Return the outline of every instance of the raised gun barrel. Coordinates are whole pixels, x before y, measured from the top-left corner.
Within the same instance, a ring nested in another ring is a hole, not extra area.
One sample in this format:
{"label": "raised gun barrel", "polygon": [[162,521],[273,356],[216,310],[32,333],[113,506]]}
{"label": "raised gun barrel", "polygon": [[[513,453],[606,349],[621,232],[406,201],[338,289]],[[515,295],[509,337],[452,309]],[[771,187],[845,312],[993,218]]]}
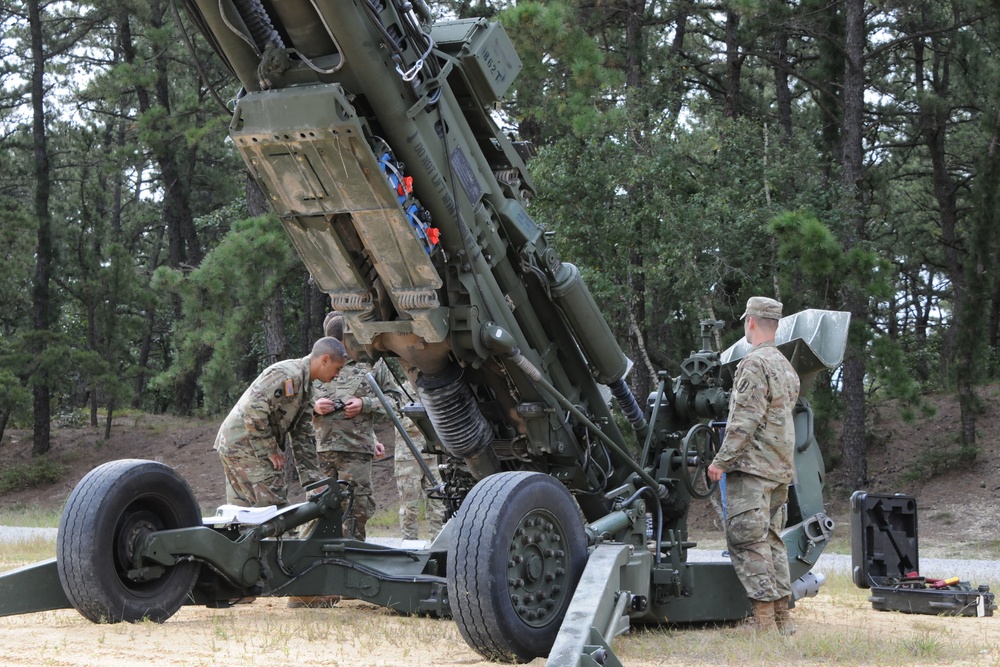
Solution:
{"label": "raised gun barrel", "polygon": [[[521,63],[501,25],[480,19],[432,23],[424,3],[375,0],[185,0],[186,8],[243,84],[230,130],[232,138],[319,287],[345,316],[348,344],[354,356],[396,355],[421,372],[416,386],[430,425],[427,431],[448,454],[463,460],[475,480],[508,467],[503,461],[532,458],[596,502],[582,504],[592,520],[608,510],[600,495],[608,486],[621,483],[633,465],[614,450],[625,447],[599,384],[609,384],[637,430],[646,426],[624,379],[629,364],[575,266],[562,262],[524,206],[534,190],[518,148],[499,128],[489,112],[518,74]],[[614,463],[610,481],[586,453],[595,423],[616,446],[608,454]],[[512,357],[518,354],[559,394],[557,398],[540,388]],[[579,405],[589,417],[590,428],[567,414],[564,404]]]}

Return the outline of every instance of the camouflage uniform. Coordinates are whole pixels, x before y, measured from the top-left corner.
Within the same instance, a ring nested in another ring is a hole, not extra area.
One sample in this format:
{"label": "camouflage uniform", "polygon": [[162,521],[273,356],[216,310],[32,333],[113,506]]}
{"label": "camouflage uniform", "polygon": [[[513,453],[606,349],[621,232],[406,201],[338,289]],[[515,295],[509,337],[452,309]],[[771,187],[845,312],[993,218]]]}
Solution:
{"label": "camouflage uniform", "polygon": [[312,384],[310,380],[310,358],[280,361],[265,370],[244,393],[221,425],[213,448],[218,451],[225,472],[227,503],[255,507],[272,505],[287,506],[287,487],[283,472],[275,469],[268,456],[284,450],[286,435],[290,441],[302,484],[320,479],[310,415],[312,411]]}
{"label": "camouflage uniform", "polygon": [[726,530],[729,552],[737,574],[752,600],[771,601],[792,595],[786,548],[779,534],[786,522],[788,486],[793,478],[793,454],[795,439],[793,412],[800,388],[798,376],[791,365],[771,340],[758,344],[739,364],[735,374],[725,438],[713,463],[726,472]]}
{"label": "camouflage uniform", "polygon": [[[441,529],[445,510],[442,500],[427,498],[424,490],[429,484],[424,476],[421,468],[401,436],[397,434],[394,458],[394,472],[400,497],[399,519],[402,539],[418,540],[418,522],[421,500],[425,500],[425,516],[429,534],[432,540]],[[414,423],[407,417],[400,418],[406,431],[419,451],[426,445],[422,434]],[[422,457],[433,472],[437,463],[436,456],[429,455]]]}
{"label": "camouflage uniform", "polygon": [[345,503],[344,536],[361,540],[366,539],[366,523],[376,510],[372,493],[371,468],[375,445],[374,421],[377,416],[385,416],[385,410],[365,379],[365,374],[371,372],[386,396],[398,406],[401,398],[400,390],[387,366],[381,360],[373,366],[348,360],[337,377],[329,383],[314,382],[313,402],[324,397],[345,402],[352,397],[362,398],[362,413],[351,419],[345,418],[342,411],[324,415],[314,414],[313,419],[320,468],[324,476],[355,482],[353,509],[350,517],[346,513],[347,506]]}

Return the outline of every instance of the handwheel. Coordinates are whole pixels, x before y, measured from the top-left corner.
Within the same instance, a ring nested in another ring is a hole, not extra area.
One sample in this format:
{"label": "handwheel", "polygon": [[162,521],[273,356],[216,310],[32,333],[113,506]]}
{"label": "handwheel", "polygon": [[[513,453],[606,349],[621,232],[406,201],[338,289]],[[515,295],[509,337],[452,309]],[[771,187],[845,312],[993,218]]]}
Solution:
{"label": "handwheel", "polygon": [[489,660],[526,662],[550,652],[587,559],[587,547],[582,522],[572,496],[562,484],[546,474],[531,472],[504,472],[489,476],[477,483],[463,502],[454,519],[456,526],[448,553],[448,588],[452,611],[461,633],[471,647]]}
{"label": "handwheel", "polygon": [[714,459],[719,447],[718,437],[714,429],[703,423],[694,426],[690,429],[683,440],[682,453],[682,463],[680,469],[682,480],[687,490],[693,497],[701,499],[709,497],[718,485],[708,477],[707,469]]}
{"label": "handwheel", "polygon": [[135,547],[144,536],[156,531],[201,525],[200,509],[188,484],[171,468],[158,462],[129,459],[109,462],[94,469],[79,482],[69,496],[61,518],[57,536],[57,570],[67,598],[82,615],[94,622],[135,622],[146,619],[162,623],[178,610],[191,590],[199,573],[200,564],[192,561],[182,562],[167,568],[161,576],[140,582],[129,578],[127,573],[134,568],[133,557]]}

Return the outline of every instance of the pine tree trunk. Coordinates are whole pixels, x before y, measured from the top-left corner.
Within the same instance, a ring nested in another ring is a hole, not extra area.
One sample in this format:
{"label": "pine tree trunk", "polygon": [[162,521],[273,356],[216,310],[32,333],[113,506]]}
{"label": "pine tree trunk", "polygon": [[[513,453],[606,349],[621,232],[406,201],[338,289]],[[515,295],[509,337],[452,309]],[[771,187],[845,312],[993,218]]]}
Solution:
{"label": "pine tree trunk", "polygon": [[[49,205],[51,182],[45,120],[44,82],[46,61],[43,46],[41,12],[38,0],[28,0],[29,24],[31,39],[31,100],[33,115],[32,127],[35,168],[34,175],[35,185],[34,211],[37,222],[36,262],[33,285],[33,327],[36,337],[32,350],[40,359],[46,355],[45,332],[49,329],[52,319],[50,285],[54,252]],[[43,369],[40,377],[36,378],[33,387],[33,402],[34,420],[32,456],[48,453],[50,446],[51,392],[47,375]]]}
{"label": "pine tree trunk", "polygon": [[[139,409],[142,405],[144,395],[146,378],[149,374],[149,361],[152,350],[156,315],[156,310],[154,306],[149,306],[146,311],[143,334],[138,361],[138,369],[133,407]],[[159,257],[166,228],[160,225],[154,247],[147,264],[147,274],[151,275],[159,263]]]}
{"label": "pine tree trunk", "polygon": [[[863,159],[863,146],[862,142],[865,78],[864,52],[866,41],[864,14],[864,0],[846,0],[845,48],[844,53],[846,63],[844,75],[843,106],[843,118],[841,126],[842,154],[842,172],[841,185],[850,198],[848,205],[853,209],[844,246],[848,251],[865,238],[865,228],[861,190]],[[845,304],[852,316],[852,335],[844,365],[843,380],[844,420],[842,439],[842,449],[847,481],[853,488],[863,488],[867,483],[867,444],[865,420],[866,404],[864,386],[866,359],[863,351],[868,315],[868,298],[864,288],[867,277],[855,276],[845,289]]]}
{"label": "pine tree trunk", "polygon": [[0,410],[0,445],[2,447],[3,439],[8,421],[11,413],[10,410]]}
{"label": "pine tree trunk", "polygon": [[[284,324],[284,309],[281,289],[279,285],[274,290],[273,294],[264,302],[263,327],[268,366],[282,359],[286,358],[288,345]],[[257,182],[247,174],[245,187],[248,211],[251,216],[258,216],[266,214],[271,210],[268,202]],[[273,269],[264,267],[262,282],[273,273]]]}
{"label": "pine tree trunk", "polygon": [[738,32],[740,21],[740,15],[734,11],[728,11],[726,17],[726,64],[725,97],[723,112],[727,118],[738,118],[741,114],[741,73],[743,57],[740,53],[740,47],[738,39]]}
{"label": "pine tree trunk", "polygon": [[776,63],[774,67],[775,96],[778,113],[778,123],[782,131],[782,138],[785,142],[790,141],[792,134],[792,95],[789,83],[789,74],[791,68],[788,62],[787,46],[788,42],[788,33],[782,29],[774,38],[774,58]]}

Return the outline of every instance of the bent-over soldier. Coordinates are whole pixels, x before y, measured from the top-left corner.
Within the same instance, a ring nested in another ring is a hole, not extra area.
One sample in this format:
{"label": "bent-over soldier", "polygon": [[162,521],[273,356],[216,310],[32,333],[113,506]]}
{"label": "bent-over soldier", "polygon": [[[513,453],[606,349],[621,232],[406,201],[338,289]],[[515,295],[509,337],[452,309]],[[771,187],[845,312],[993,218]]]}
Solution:
{"label": "bent-over soldier", "polygon": [[339,339],[323,338],[315,343],[309,356],[299,359],[285,360],[269,366],[247,389],[221,425],[214,444],[219,454],[225,475],[227,503],[251,507],[288,505],[287,486],[282,472],[286,461],[285,448],[286,437],[291,444],[301,483],[305,485],[320,478],[311,419],[314,411],[320,414],[334,410],[334,403],[328,399],[317,401],[313,398],[312,381],[328,382],[338,375],[347,358],[346,351]]}

